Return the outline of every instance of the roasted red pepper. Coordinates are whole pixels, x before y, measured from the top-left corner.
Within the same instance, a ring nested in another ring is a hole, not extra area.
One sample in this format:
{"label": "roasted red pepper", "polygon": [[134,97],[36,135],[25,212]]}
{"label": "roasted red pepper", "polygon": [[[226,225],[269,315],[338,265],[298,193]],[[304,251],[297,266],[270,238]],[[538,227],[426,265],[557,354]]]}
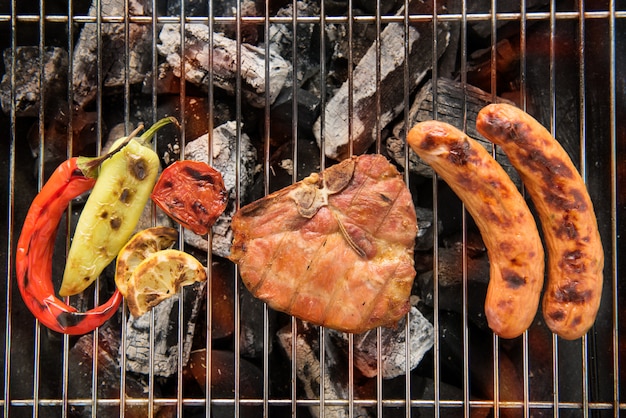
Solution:
{"label": "roasted red pepper", "polygon": [[101,325],[114,315],[123,299],[121,293],[117,290],[106,303],[86,312],[79,312],[73,307],[68,305],[55,296],[52,280],[52,258],[58,225],[63,214],[72,199],[89,190],[95,185],[95,179],[86,177],[77,166],[77,158],[71,158],[58,167],[33,201],[26,217],[17,246],[16,257],[16,272],[18,287],[26,305],[37,319],[47,327],[57,332],[74,335],[87,333]]}
{"label": "roasted red pepper", "polygon": [[200,235],[207,234],[212,226],[225,209],[228,201],[228,193],[226,189],[220,172],[203,162],[187,160],[175,162],[163,171],[153,190],[151,197],[153,201],[171,217],[183,226]]}

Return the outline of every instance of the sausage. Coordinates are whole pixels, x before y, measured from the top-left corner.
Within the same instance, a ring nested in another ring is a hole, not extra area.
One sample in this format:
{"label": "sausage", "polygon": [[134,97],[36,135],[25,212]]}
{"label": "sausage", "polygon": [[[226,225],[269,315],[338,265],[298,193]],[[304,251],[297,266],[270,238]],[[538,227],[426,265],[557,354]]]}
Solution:
{"label": "sausage", "polygon": [[537,310],[544,278],[544,251],[535,221],[523,197],[506,173],[485,148],[456,128],[443,122],[428,121],[419,123],[408,132],[407,141],[412,149],[442,177],[463,202],[479,228],[487,250],[490,263],[490,277],[485,304],[485,311],[489,326],[495,333],[504,338],[515,338],[524,332],[534,320]]}
{"label": "sausage", "polygon": [[583,336],[593,324],[600,304],[603,278],[604,255],[592,202],[582,178],[566,152],[552,135],[539,122],[523,111],[513,106],[504,104],[494,104],[481,109],[477,119],[477,130],[489,140],[500,146],[518,172],[536,208],[542,226],[548,259],[547,284],[543,299],[543,311],[544,319],[551,330],[562,338],[572,340]]}

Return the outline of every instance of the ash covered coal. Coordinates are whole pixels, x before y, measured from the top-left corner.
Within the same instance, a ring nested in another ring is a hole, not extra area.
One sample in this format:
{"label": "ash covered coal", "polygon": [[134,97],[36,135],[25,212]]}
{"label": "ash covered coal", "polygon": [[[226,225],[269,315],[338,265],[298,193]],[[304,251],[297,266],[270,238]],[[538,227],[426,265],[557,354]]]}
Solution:
{"label": "ash covered coal", "polygon": [[[74,49],[72,70],[73,94],[74,102],[83,109],[95,99],[97,92],[99,73],[105,88],[122,88],[127,81],[131,84],[141,83],[151,64],[152,35],[150,26],[133,23],[128,24],[128,37],[124,23],[86,23],[80,32],[79,38]],[[127,14],[133,16],[152,16],[152,2],[148,0],[129,0],[127,9],[125,0],[106,0],[98,1],[94,0],[88,14],[94,18],[98,13],[101,17],[123,16]]]}
{"label": "ash covered coal", "polygon": [[[3,112],[10,114],[12,103],[15,107],[16,117],[34,117],[38,116],[42,99],[44,97],[51,101],[45,105],[49,109],[54,109],[54,106],[59,106],[58,97],[65,94],[67,87],[67,74],[69,62],[67,51],[58,47],[48,47],[44,49],[44,54],[41,58],[39,47],[33,46],[23,46],[16,49],[14,55],[12,49],[3,50],[4,67],[7,71],[2,77],[0,84],[0,100]],[[15,68],[11,71],[12,67],[11,56],[15,55]],[[11,93],[13,79],[13,103]],[[43,74],[40,74],[40,68],[43,68]]]}

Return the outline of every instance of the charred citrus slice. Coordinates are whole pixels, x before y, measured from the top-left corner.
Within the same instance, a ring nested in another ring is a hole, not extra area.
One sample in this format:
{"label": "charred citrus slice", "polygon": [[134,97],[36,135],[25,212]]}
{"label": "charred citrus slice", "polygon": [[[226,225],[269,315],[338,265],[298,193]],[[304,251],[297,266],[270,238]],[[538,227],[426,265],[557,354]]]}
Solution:
{"label": "charred citrus slice", "polygon": [[167,227],[153,227],[141,231],[134,235],[126,244],[119,253],[117,257],[116,266],[115,280],[117,287],[124,296],[127,297],[127,285],[132,273],[137,266],[149,256],[159,251],[171,248],[173,244],[177,241],[178,234],[176,229]]}
{"label": "charred citrus slice", "polygon": [[133,270],[127,284],[127,303],[132,316],[138,317],[144,314],[164,300],[176,294],[180,287],[206,280],[207,276],[203,265],[190,254],[177,250],[169,249],[156,252],[145,259]]}

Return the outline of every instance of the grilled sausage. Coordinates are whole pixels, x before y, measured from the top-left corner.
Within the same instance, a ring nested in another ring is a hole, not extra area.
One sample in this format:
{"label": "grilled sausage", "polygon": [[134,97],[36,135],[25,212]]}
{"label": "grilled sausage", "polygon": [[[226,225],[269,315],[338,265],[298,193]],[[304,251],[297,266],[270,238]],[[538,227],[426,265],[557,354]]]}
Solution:
{"label": "grilled sausage", "polygon": [[593,324],[600,304],[603,278],[604,255],[591,199],[580,175],[566,152],[552,135],[538,122],[528,114],[513,106],[495,103],[480,110],[476,123],[478,131],[494,143],[502,147],[513,166],[517,169],[528,192],[535,205],[542,225],[548,258],[548,271],[547,286],[543,300],[543,310],[544,320],[553,332],[565,339],[576,339],[585,334]]}
{"label": "grilled sausage", "polygon": [[413,150],[443,178],[463,202],[479,228],[488,252],[490,263],[490,279],[485,304],[485,311],[489,326],[495,333],[504,338],[514,338],[523,333],[531,324],[536,314],[544,277],[544,252],[535,221],[526,203],[518,190],[506,173],[485,148],[456,128],[443,122],[430,121],[418,123],[408,132],[407,141]]}

